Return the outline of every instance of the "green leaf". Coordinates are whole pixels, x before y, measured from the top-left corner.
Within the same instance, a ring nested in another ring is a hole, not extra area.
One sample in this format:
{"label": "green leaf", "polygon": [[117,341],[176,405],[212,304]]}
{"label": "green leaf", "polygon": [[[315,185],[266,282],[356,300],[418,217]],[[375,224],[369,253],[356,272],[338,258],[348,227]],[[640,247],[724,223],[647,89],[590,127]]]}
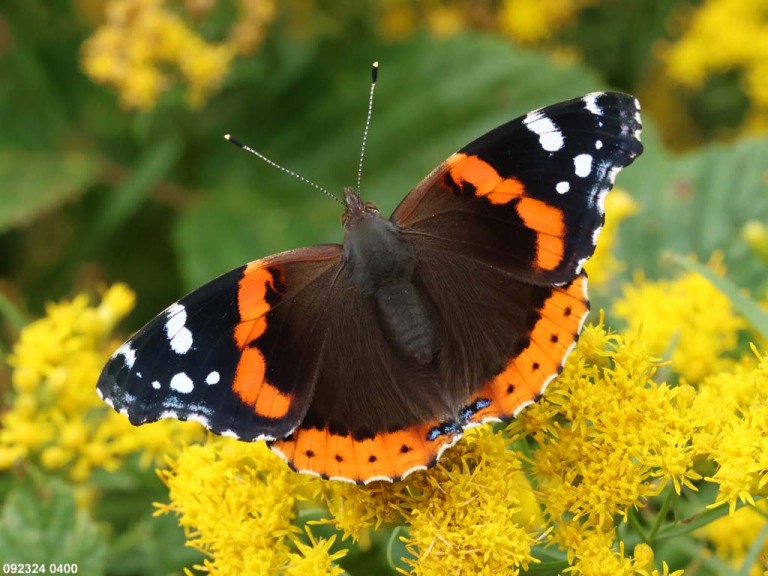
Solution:
{"label": "green leaf", "polygon": [[34,219],[66,202],[76,199],[97,177],[98,162],[93,158],[79,153],[35,153],[12,150],[0,150],[0,180],[3,190],[0,194],[0,233],[15,227],[26,225]]}
{"label": "green leaf", "polygon": [[53,480],[43,486],[21,485],[12,490],[7,496],[0,514],[0,557],[4,562],[23,563],[72,563],[77,565],[79,574],[99,575],[103,572],[106,547],[104,534],[85,511],[77,509],[72,489],[61,481]]}
{"label": "green leaf", "polygon": [[[700,261],[707,261],[714,250],[723,250],[730,274],[737,284],[756,289],[765,281],[765,266],[753,253],[740,236],[741,227],[749,220],[768,221],[768,181],[765,177],[765,168],[768,164],[768,138],[742,141],[736,144],[712,146],[661,166],[653,166],[640,157],[637,162],[642,169],[631,174],[632,179],[639,175],[647,180],[643,193],[636,196],[641,205],[641,213],[621,225],[621,258],[627,262],[629,271],[641,267],[650,278],[661,275],[663,264],[661,254],[665,251],[697,255]],[[629,186],[630,193],[637,191]]]}
{"label": "green leaf", "polygon": [[[606,87],[586,68],[557,66],[549,57],[522,50],[495,36],[467,33],[442,41],[421,37],[403,44],[383,45],[365,65],[354,52],[318,52],[314,60],[308,60],[296,83],[286,83],[281,91],[269,92],[263,86],[273,87],[267,75],[250,90],[243,86],[227,105],[227,118],[209,120],[212,139],[229,132],[271,158],[339,195],[343,186],[354,186],[367,104],[370,60],[380,60],[379,78],[362,179],[363,195],[387,213],[431,170],[453,152],[495,126],[539,107]],[[266,255],[299,246],[343,240],[338,218],[342,208],[315,190],[256,159],[221,142],[222,149],[199,159],[198,174],[211,174],[207,196],[182,215],[174,234],[184,281],[190,289],[231,268]],[[652,157],[661,146],[651,145],[647,156]]]}
{"label": "green leaf", "polygon": [[149,194],[158,183],[165,178],[180,156],[182,151],[181,142],[177,135],[169,132],[154,141],[146,148],[133,167],[128,178],[109,192],[109,201],[104,204],[102,211],[89,233],[87,243],[100,241],[136,213]]}
{"label": "green leaf", "polygon": [[762,552],[768,538],[768,524],[764,524],[745,556],[741,567],[738,572],[738,576],[749,576],[751,573],[753,568],[760,568],[764,566],[758,559]]}
{"label": "green leaf", "polygon": [[758,306],[756,302],[747,296],[730,280],[717,275],[712,270],[696,261],[677,255],[672,255],[673,260],[680,266],[703,276],[730,301],[733,306],[753,327],[763,338],[768,338],[768,314]]}
{"label": "green leaf", "polygon": [[177,574],[182,572],[183,568],[202,563],[203,557],[202,553],[185,545],[185,537],[176,517],[167,515],[155,517],[148,513],[140,520],[132,524],[127,531],[123,532],[110,543],[108,561],[108,573],[114,576],[142,574],[146,573],[157,574]]}

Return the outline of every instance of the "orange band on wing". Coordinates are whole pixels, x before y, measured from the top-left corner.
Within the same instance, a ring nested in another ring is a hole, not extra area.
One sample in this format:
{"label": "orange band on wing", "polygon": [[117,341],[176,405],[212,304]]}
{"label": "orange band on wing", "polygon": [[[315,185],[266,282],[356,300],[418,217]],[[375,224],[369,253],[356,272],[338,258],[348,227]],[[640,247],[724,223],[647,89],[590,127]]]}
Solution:
{"label": "orange band on wing", "polygon": [[536,248],[535,263],[538,268],[545,270],[553,270],[562,262],[565,252],[565,226],[564,215],[561,209],[545,202],[525,195],[525,187],[522,182],[512,177],[504,178],[488,163],[477,156],[455,153],[446,162],[450,177],[459,187],[470,183],[474,188],[474,194],[479,197],[485,197],[493,204],[505,204],[517,200],[516,211],[525,226],[536,232]]}
{"label": "orange band on wing", "polygon": [[536,245],[537,249],[536,258],[536,265],[540,268],[547,270],[552,270],[558,266],[563,258],[565,250],[565,244],[564,240],[565,230],[564,216],[562,210],[543,201],[527,197],[520,199],[516,210],[526,226],[537,232]]}
{"label": "orange band on wing", "polygon": [[235,328],[234,338],[242,353],[235,372],[232,389],[246,405],[252,406],[254,411],[259,417],[275,419],[285,417],[291,406],[293,396],[282,392],[266,380],[266,361],[260,349],[254,346],[254,342],[263,335],[267,327],[266,315],[270,309],[270,305],[267,301],[267,290],[277,291],[273,274],[280,273],[280,268],[265,267],[259,261],[248,264],[239,283],[238,298],[238,305],[241,321]]}
{"label": "orange band on wing", "polygon": [[586,295],[586,276],[582,274],[569,285],[555,288],[538,311],[540,317],[532,329],[528,346],[509,360],[503,372],[489,381],[470,399],[470,403],[482,399],[490,400],[490,404],[472,416],[471,422],[480,422],[486,419],[508,419],[516,415],[523,406],[535,400],[543,391],[548,382],[558,374],[575,342],[582,322],[589,310],[589,305]]}
{"label": "orange band on wing", "polygon": [[262,317],[270,310],[270,305],[266,300],[267,288],[276,290],[273,274],[282,272],[277,266],[266,267],[260,260],[248,264],[239,283],[238,294],[238,307],[241,320],[249,320]]}
{"label": "orange band on wing", "polygon": [[429,432],[436,426],[437,421],[412,426],[393,432],[383,432],[369,438],[357,440],[350,434],[338,434],[330,432],[328,428],[300,428],[291,437],[270,443],[270,447],[285,459],[298,471],[314,473],[327,478],[342,478],[362,483],[378,479],[399,479],[416,470],[426,468],[434,464],[442,449],[458,440],[460,434],[439,434],[433,440],[428,439]]}
{"label": "orange band on wing", "polygon": [[492,204],[505,204],[524,195],[524,185],[518,180],[514,178],[502,178],[492,166],[478,157],[458,153],[453,155],[446,161],[451,178],[459,185],[470,184],[475,188],[475,196],[486,197]]}

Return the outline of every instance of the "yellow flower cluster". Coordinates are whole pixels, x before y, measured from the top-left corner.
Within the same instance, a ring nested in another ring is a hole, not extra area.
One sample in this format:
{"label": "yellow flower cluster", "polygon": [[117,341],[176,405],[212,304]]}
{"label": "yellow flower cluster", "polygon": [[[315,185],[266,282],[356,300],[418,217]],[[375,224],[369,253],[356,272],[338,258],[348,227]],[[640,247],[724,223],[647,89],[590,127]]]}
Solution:
{"label": "yellow flower cluster", "polygon": [[222,438],[210,438],[206,444],[187,447],[178,457],[169,461],[170,469],[161,471],[161,477],[168,487],[171,501],[170,505],[158,505],[158,514],[173,512],[178,515],[187,535],[189,545],[204,552],[208,557],[198,569],[215,576],[239,576],[243,574],[267,574],[276,573],[339,576],[343,573],[334,562],[345,554],[344,550],[332,553],[333,539],[315,539],[310,532],[308,544],[299,539],[300,530],[295,524],[297,520],[296,507],[311,478],[294,473],[262,443],[248,444]]}
{"label": "yellow flower cluster", "polygon": [[[628,333],[640,335],[655,355],[671,359],[672,370],[690,383],[697,383],[706,376],[728,368],[733,363],[726,355],[733,352],[737,346],[739,331],[746,327],[744,320],[736,314],[729,300],[703,277],[692,271],[677,279],[653,281],[645,279],[642,274],[637,274],[633,283],[625,285],[622,296],[614,302],[613,313],[627,324]],[[722,275],[724,270],[718,256],[709,263],[714,271]]]}
{"label": "yellow flower cluster", "polygon": [[410,35],[423,23],[432,34],[439,37],[452,35],[469,26],[502,31],[521,44],[535,44],[548,40],[564,27],[573,21],[576,14],[585,7],[596,4],[598,0],[504,0],[494,3],[468,3],[455,0],[420,0],[416,2],[405,0],[379,0],[379,12],[377,20],[380,34],[387,39],[399,39]]}
{"label": "yellow flower cluster", "polygon": [[231,38],[225,42],[208,42],[189,26],[181,15],[171,10],[166,0],[110,0],[106,6],[106,20],[83,45],[82,61],[85,71],[95,82],[113,87],[120,93],[121,104],[127,108],[148,109],[154,106],[160,94],[169,89],[179,78],[187,84],[186,97],[190,106],[200,106],[221,84],[235,55],[252,51],[263,39],[265,27],[274,17],[275,8],[273,0],[239,0],[240,18],[231,31]]}
{"label": "yellow flower cluster", "polygon": [[693,481],[702,478],[693,468],[695,454],[688,441],[699,429],[699,423],[690,417],[688,408],[695,391],[689,387],[674,388],[654,382],[657,361],[642,341],[607,332],[602,326],[587,326],[577,347],[560,378],[554,383],[540,403],[526,410],[521,417],[523,428],[538,443],[533,458],[533,470],[547,515],[554,520],[553,542],[566,549],[575,573],[590,574],[590,566],[615,566],[601,573],[634,574],[645,561],[625,558],[622,550],[613,549],[616,515],[626,519],[631,508],[641,508],[648,497],[657,495],[669,481],[679,494],[683,485],[696,490]]}
{"label": "yellow flower cluster", "polygon": [[[726,561],[737,571],[744,565],[745,557],[751,546],[759,536],[766,523],[766,515],[768,515],[768,501],[762,500],[753,507],[742,508],[733,513],[723,517],[708,525],[699,534],[711,543],[717,557]],[[762,571],[757,565],[749,572],[750,576],[765,576],[768,572],[768,543],[765,543],[762,548],[760,560]]]}
{"label": "yellow flower cluster", "polygon": [[332,524],[347,538],[364,539],[367,530],[395,522],[409,526],[408,535],[402,538],[411,556],[405,561],[412,566],[412,574],[428,576],[463,573],[482,574],[508,573],[509,568],[525,569],[534,561],[531,551],[537,533],[533,525],[540,516],[517,454],[507,448],[510,440],[486,427],[469,433],[468,438],[449,453],[429,475],[414,475],[399,484],[378,483],[366,488],[294,474],[262,444],[246,444],[218,438],[204,445],[186,448],[161,475],[169,488],[171,504],[159,506],[159,513],[176,512],[188,535],[188,543],[212,557],[198,568],[216,576],[281,571],[288,574],[334,575],[343,573],[334,563],[346,553],[344,549],[331,553],[332,540],[301,538],[301,530],[296,525],[301,511],[323,506],[332,516],[316,523]]}
{"label": "yellow flower cluster", "polygon": [[701,386],[699,398],[703,399],[698,407],[705,425],[705,432],[694,441],[700,451],[709,454],[709,459],[718,465],[716,472],[705,480],[719,484],[719,492],[713,506],[728,503],[733,513],[738,501],[754,504],[753,494],[768,495],[768,357],[760,357],[755,349],[760,364],[750,371],[739,365],[734,370],[708,378]]}
{"label": "yellow flower cluster", "polygon": [[746,122],[754,128],[764,131],[768,124],[768,39],[768,22],[764,0],[706,0],[698,9],[685,11],[684,33],[678,40],[660,51],[667,68],[666,74],[675,82],[693,88],[700,88],[708,77],[732,70],[740,70],[744,92],[752,102],[751,118]]}
{"label": "yellow flower cluster", "polygon": [[514,39],[523,44],[531,44],[547,40],[572,20],[578,11],[589,5],[595,4],[598,0],[505,0],[502,4],[499,16],[501,28]]}
{"label": "yellow flower cluster", "polygon": [[29,460],[38,460],[43,467],[52,470],[65,469],[74,481],[86,481],[94,467],[114,471],[129,454],[141,452],[146,464],[167,452],[173,439],[187,441],[200,436],[200,426],[169,422],[134,429],[125,418],[105,406],[96,393],[95,385],[104,363],[117,345],[108,338],[116,324],[133,307],[134,295],[126,286],[117,284],[106,290],[99,306],[91,306],[87,296],[81,295],[72,300],[48,305],[46,316],[31,323],[23,329],[10,357],[14,398],[12,407],[0,417],[0,471]]}
{"label": "yellow flower cluster", "polygon": [[750,220],[744,224],[741,230],[741,237],[758,257],[765,261],[768,261],[768,227],[765,223],[754,220]]}

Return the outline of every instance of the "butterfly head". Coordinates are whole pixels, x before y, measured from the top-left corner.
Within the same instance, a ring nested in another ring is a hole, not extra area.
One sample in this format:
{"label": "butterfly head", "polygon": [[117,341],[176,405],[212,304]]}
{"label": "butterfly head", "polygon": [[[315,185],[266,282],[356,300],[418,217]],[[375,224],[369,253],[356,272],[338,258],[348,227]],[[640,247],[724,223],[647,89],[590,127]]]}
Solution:
{"label": "butterfly head", "polygon": [[379,210],[373,202],[366,202],[362,200],[358,192],[354,189],[350,187],[344,187],[344,204],[346,209],[342,216],[342,224],[345,231],[349,232],[365,220],[370,219],[381,219],[381,215]]}

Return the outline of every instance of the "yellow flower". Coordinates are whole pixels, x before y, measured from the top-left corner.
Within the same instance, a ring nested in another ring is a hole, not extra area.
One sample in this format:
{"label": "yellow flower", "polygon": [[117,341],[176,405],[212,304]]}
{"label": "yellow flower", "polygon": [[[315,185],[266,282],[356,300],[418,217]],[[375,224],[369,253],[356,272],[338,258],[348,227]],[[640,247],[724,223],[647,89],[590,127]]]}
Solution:
{"label": "yellow flower", "polygon": [[[165,0],[109,0],[106,11],[106,20],[82,46],[82,64],[85,71],[94,81],[113,87],[119,92],[121,104],[127,108],[148,109],[155,105],[159,96],[174,85],[181,77],[187,84],[186,99],[192,107],[200,106],[221,84],[236,53],[244,54],[252,52],[264,36],[266,27],[275,16],[274,0],[240,0],[238,21],[232,27],[229,40],[217,43],[206,41],[186,23],[181,14],[174,13]],[[203,16],[205,10],[197,11]]]}
{"label": "yellow flower", "polygon": [[158,513],[175,512],[187,534],[188,544],[211,557],[205,561],[205,569],[212,575],[268,574],[292,565],[301,566],[303,562],[314,563],[334,560],[326,553],[332,542],[316,540],[312,545],[322,550],[316,553],[300,547],[300,556],[291,553],[300,529],[294,525],[296,514],[295,508],[301,485],[313,479],[293,472],[261,442],[250,444],[212,436],[206,444],[189,446],[169,461],[169,469],[158,472],[169,489],[170,505],[158,505]]}
{"label": "yellow flower", "polygon": [[718,467],[714,474],[706,480],[719,484],[719,491],[713,507],[727,502],[732,514],[738,501],[754,504],[753,494],[761,493],[765,495],[768,491],[768,356],[759,357],[760,363],[748,376],[746,383],[750,400],[728,415],[711,440],[710,459],[717,463]]}
{"label": "yellow flower", "polygon": [[[615,536],[614,518],[619,515],[626,519],[630,509],[644,506],[646,499],[659,493],[670,482],[678,494],[684,485],[693,489],[700,476],[693,468],[698,453],[691,447],[690,438],[704,425],[689,411],[696,391],[691,387],[672,388],[653,379],[659,362],[642,341],[619,334],[610,334],[600,325],[586,327],[562,374],[550,387],[542,400],[521,414],[522,425],[538,443],[533,455],[533,471],[546,513],[555,523],[551,541],[566,549],[574,571],[583,574],[635,573],[635,564],[613,548]],[[604,567],[604,571],[594,572],[592,567]]]}
{"label": "yellow flower", "polygon": [[24,460],[37,460],[45,468],[54,470],[65,469],[73,480],[80,482],[87,480],[94,468],[113,470],[130,454],[141,452],[147,463],[159,454],[165,453],[175,441],[199,437],[200,429],[198,425],[165,422],[138,429],[131,426],[125,417],[109,409],[96,394],[95,385],[103,365],[117,345],[110,337],[110,333],[121,318],[133,307],[134,295],[126,286],[117,284],[106,290],[97,306],[90,305],[88,297],[82,294],[70,301],[47,305],[46,316],[27,325],[21,332],[10,358],[14,396],[12,406],[0,418],[0,469],[6,469]]}
{"label": "yellow flower", "polygon": [[577,12],[590,4],[594,4],[596,0],[504,0],[499,15],[501,28],[518,42],[528,44],[547,40],[554,34],[573,20]]}
{"label": "yellow flower", "polygon": [[748,244],[755,254],[765,261],[768,261],[768,226],[761,222],[754,220],[750,220],[742,227],[741,234],[742,239]]}
{"label": "yellow flower", "polygon": [[768,39],[768,20],[765,16],[765,3],[758,1],[732,0],[707,0],[694,10],[687,6],[676,15],[678,21],[677,28],[684,30],[679,38],[659,50],[668,78],[680,85],[699,89],[707,78],[733,70],[740,72],[742,88],[751,101],[752,106],[747,123],[760,127],[765,131],[765,122],[768,117]]}
{"label": "yellow flower", "polygon": [[402,538],[413,558],[404,559],[411,567],[411,574],[421,576],[442,576],[446,574],[483,574],[518,573],[520,569],[527,570],[530,564],[538,562],[533,556],[531,548],[536,542],[536,531],[531,524],[534,518],[523,516],[519,494],[532,491],[530,485],[520,473],[521,463],[517,454],[508,447],[509,439],[486,427],[470,430],[466,438],[449,452],[433,471],[414,477],[409,486],[410,498],[404,499],[405,519],[409,528],[408,535]]}
{"label": "yellow flower", "polygon": [[[768,511],[768,501],[762,500],[753,507],[745,507],[708,525],[701,530],[701,534],[714,546],[714,550],[717,557],[727,562],[736,570],[744,564],[744,558],[758,536],[761,529],[765,526],[766,520],[765,515]],[[764,544],[762,551],[763,559],[762,567],[768,570],[768,544]],[[750,573],[755,575],[764,574],[759,568],[759,560]]]}
{"label": "yellow flower", "polygon": [[[733,363],[725,356],[736,349],[739,333],[746,325],[743,319],[736,314],[728,299],[703,277],[693,272],[687,272],[675,280],[648,280],[639,272],[632,283],[624,286],[622,296],[614,302],[613,313],[627,323],[627,332],[641,335],[650,346],[653,353],[666,357],[671,357],[672,368],[689,382],[696,383],[708,375],[725,369]],[[721,275],[724,270],[719,258],[715,256],[708,265]]]}
{"label": "yellow flower", "polygon": [[316,539],[308,527],[306,531],[311,544],[306,544],[299,541],[295,542],[299,554],[293,553],[289,554],[289,563],[282,573],[286,576],[341,576],[346,572],[334,562],[346,555],[347,550],[341,550],[332,554],[329,549],[335,544],[335,535],[328,539]]}
{"label": "yellow flower", "polygon": [[230,43],[238,54],[246,55],[252,53],[262,41],[266,33],[266,26],[274,19],[276,12],[275,0],[238,0],[239,13],[237,22],[231,32]]}

